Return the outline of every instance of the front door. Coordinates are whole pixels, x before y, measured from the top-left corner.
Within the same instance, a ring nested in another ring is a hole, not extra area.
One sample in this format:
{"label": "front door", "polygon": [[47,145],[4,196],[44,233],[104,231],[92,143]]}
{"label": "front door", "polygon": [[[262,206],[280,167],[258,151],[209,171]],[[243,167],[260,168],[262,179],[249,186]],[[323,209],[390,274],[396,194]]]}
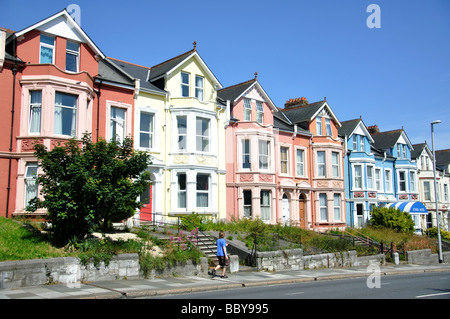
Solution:
{"label": "front door", "polygon": [[300,226],[301,228],[305,228],[306,227],[305,216],[305,200],[303,196],[301,195],[300,194],[299,203],[299,210]]}
{"label": "front door", "polygon": [[141,194],[140,199],[140,201],[143,205],[140,210],[140,221],[152,221],[152,184],[150,184],[145,191]]}

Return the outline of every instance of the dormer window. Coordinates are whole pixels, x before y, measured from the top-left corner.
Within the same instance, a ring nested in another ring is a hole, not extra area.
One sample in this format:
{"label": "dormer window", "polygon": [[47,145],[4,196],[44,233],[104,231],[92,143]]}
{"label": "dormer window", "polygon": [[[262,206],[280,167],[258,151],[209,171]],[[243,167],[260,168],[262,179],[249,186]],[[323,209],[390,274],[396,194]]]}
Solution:
{"label": "dormer window", "polygon": [[322,117],[319,117],[319,115],[316,119],[317,131],[317,135],[322,135]]}
{"label": "dormer window", "polygon": [[68,41],[67,40],[66,51],[66,71],[74,72],[78,72],[79,58],[79,52],[80,44]]}
{"label": "dormer window", "polygon": [[331,122],[329,118],[327,118],[325,119],[326,127],[326,135],[328,136],[332,136],[332,133]]}
{"label": "dormer window", "polygon": [[41,34],[40,39],[40,63],[50,63],[50,64],[54,63],[54,57],[55,39],[52,37]]}

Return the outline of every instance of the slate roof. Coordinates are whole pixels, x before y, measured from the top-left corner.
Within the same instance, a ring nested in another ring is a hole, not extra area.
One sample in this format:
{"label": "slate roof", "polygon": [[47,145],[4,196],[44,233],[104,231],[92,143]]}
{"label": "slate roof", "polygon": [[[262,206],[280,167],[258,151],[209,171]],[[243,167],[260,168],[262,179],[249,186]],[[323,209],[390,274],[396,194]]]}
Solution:
{"label": "slate roof", "polygon": [[223,98],[221,99],[233,101],[241,95],[252,85],[256,82],[256,78],[248,81],[231,86],[218,90],[217,93],[218,97]]}
{"label": "slate roof", "polygon": [[419,158],[423,151],[427,146],[427,144],[425,143],[422,143],[418,144],[414,144],[413,146],[414,150],[411,151],[411,159],[413,160]]}
{"label": "slate roof", "polygon": [[436,166],[442,167],[446,168],[450,163],[450,149],[446,149],[448,150],[435,150],[436,162]]}
{"label": "slate roof", "polygon": [[403,131],[404,130],[401,129],[397,130],[389,131],[385,132],[373,133],[371,135],[374,140],[374,147],[378,148],[383,150],[389,148],[393,148],[399,139]]}
{"label": "slate roof", "polygon": [[125,73],[124,76],[128,75],[132,77],[140,80],[140,88],[147,89],[153,91],[157,93],[166,94],[166,91],[163,90],[150,83],[149,79],[149,75],[151,68],[119,60],[112,58],[107,58],[107,60]]}
{"label": "slate roof", "polygon": [[312,118],[317,112],[325,103],[326,101],[324,100],[300,106],[287,109],[280,109],[283,113],[292,123],[297,124],[304,122],[309,122]]}
{"label": "slate roof", "polygon": [[355,120],[342,121],[341,124],[342,126],[338,128],[338,135],[342,137],[349,136],[352,134],[360,122],[362,120],[358,119],[353,119]]}
{"label": "slate roof", "polygon": [[165,74],[176,66],[180,63],[185,59],[196,51],[197,50],[193,49],[187,52],[186,52],[168,60],[154,66],[150,68],[150,72],[149,79],[151,81],[156,79]]}

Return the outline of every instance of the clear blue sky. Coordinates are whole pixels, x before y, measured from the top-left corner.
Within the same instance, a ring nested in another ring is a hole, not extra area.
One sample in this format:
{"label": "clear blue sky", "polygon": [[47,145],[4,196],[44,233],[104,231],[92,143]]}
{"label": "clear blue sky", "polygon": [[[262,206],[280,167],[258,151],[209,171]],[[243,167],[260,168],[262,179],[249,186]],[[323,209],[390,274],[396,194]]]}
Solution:
{"label": "clear blue sky", "polygon": [[[147,66],[152,66],[191,49],[193,41],[197,41],[197,50],[222,84],[228,86],[251,79],[257,70],[260,83],[278,107],[284,107],[285,100],[304,96],[311,102],[321,100],[325,97],[341,122],[361,117],[366,125],[377,125],[383,131],[403,128],[413,144],[427,142],[431,149],[430,121],[439,119],[443,122],[435,127],[435,149],[450,149],[450,0],[281,0],[277,1],[249,0],[205,1],[193,0],[138,1],[134,0],[108,1],[84,0],[50,1],[0,0],[0,26],[18,31],[61,10],[73,2],[81,7],[81,26],[102,51],[108,56]],[[366,22],[371,12],[366,12],[368,4],[378,4],[381,10],[381,28],[369,29]]]}

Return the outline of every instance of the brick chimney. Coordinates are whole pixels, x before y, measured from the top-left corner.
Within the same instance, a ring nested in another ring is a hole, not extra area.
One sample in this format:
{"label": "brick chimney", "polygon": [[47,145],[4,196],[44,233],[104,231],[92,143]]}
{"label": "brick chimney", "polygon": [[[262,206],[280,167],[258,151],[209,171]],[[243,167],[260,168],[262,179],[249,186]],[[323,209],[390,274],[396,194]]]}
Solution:
{"label": "brick chimney", "polygon": [[373,134],[380,133],[380,131],[377,125],[372,125],[374,126],[368,126],[367,128],[370,134]]}
{"label": "brick chimney", "polygon": [[302,98],[291,99],[287,100],[285,104],[285,109],[287,109],[302,106],[308,105],[308,102],[306,98],[304,97],[300,97]]}

